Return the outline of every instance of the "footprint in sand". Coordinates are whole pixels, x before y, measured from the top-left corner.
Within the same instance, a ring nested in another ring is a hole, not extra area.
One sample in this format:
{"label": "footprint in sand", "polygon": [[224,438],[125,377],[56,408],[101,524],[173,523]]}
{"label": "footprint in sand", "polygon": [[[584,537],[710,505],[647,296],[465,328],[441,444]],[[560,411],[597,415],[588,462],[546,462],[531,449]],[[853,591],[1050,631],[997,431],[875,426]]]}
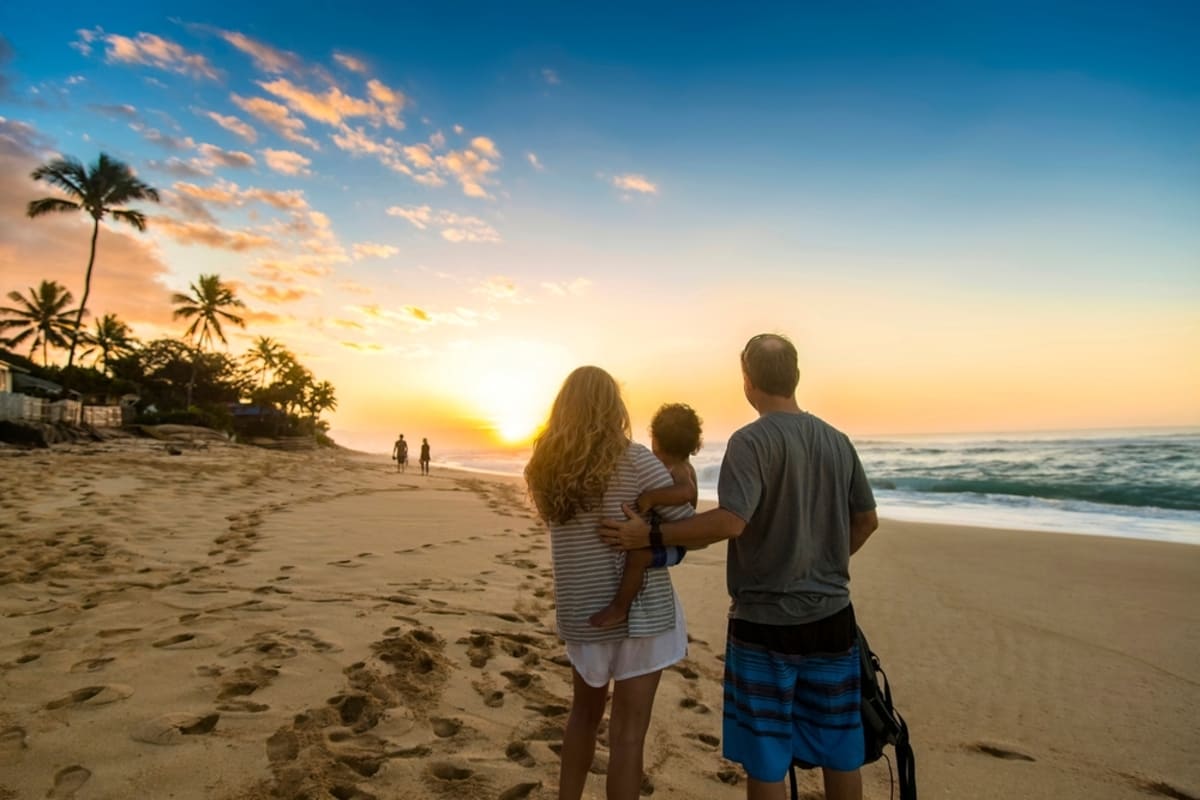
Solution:
{"label": "footprint in sand", "polygon": [[104,705],[126,699],[133,694],[133,689],[127,686],[116,684],[111,685],[89,686],[78,689],[45,705],[45,709],[52,710],[67,707]]}
{"label": "footprint in sand", "polygon": [[95,672],[101,670],[116,659],[112,657],[101,657],[84,660],[77,662],[70,667],[70,672],[74,673],[87,672]]}
{"label": "footprint in sand", "polygon": [[87,768],[76,765],[72,765],[61,770],[55,775],[53,787],[46,794],[47,800],[69,800],[74,797],[76,792],[89,780],[92,774]]}
{"label": "footprint in sand", "polygon": [[187,633],[173,635],[152,643],[154,648],[175,650],[182,649],[201,649],[216,646],[221,640],[209,634]]}
{"label": "footprint in sand", "polygon": [[1003,760],[1015,760],[1019,761],[1036,762],[1035,758],[1019,751],[1001,745],[979,742],[967,746],[967,749],[997,758]]}
{"label": "footprint in sand", "polygon": [[183,742],[183,737],[207,734],[214,730],[220,718],[219,712],[202,715],[182,713],[164,714],[135,727],[130,736],[136,741],[156,745],[175,745]]}
{"label": "footprint in sand", "polygon": [[527,743],[523,741],[514,741],[509,744],[506,749],[506,758],[527,768],[536,766],[536,761],[530,752]]}
{"label": "footprint in sand", "polygon": [[431,721],[433,732],[440,738],[449,738],[455,736],[461,729],[463,724],[461,720],[448,718],[433,718]]}
{"label": "footprint in sand", "polygon": [[0,751],[16,751],[25,749],[27,746],[26,740],[28,734],[24,728],[17,726],[13,726],[0,729]]}
{"label": "footprint in sand", "polygon": [[706,714],[710,713],[709,707],[695,699],[696,698],[686,697],[679,702],[680,707],[686,709],[691,710],[699,714]]}
{"label": "footprint in sand", "polygon": [[534,791],[542,786],[542,782],[528,782],[517,784],[502,792],[499,796],[499,800],[522,800],[527,797]]}

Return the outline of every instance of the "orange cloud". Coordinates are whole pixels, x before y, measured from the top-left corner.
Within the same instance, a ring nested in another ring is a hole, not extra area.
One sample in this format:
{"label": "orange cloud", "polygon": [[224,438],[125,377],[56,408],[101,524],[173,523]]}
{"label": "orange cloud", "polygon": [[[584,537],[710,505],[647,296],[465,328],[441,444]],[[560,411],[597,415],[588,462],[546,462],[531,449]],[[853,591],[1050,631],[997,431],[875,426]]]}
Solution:
{"label": "orange cloud", "polygon": [[316,292],[312,289],[305,287],[295,287],[281,288],[268,284],[259,284],[248,288],[249,293],[260,299],[273,304],[296,302]]}
{"label": "orange cloud", "polygon": [[186,245],[201,244],[211,247],[239,252],[267,247],[273,244],[273,238],[242,230],[228,230],[211,223],[180,221],[167,217],[158,217],[151,222],[151,229],[162,231],[180,243]]}
{"label": "orange cloud", "polygon": [[307,175],[312,174],[308,168],[312,160],[294,151],[268,149],[264,149],[260,151],[269,167],[280,174],[291,175]]}
{"label": "orange cloud", "polygon": [[204,114],[223,128],[238,136],[248,143],[253,145],[257,140],[257,133],[254,128],[237,117],[230,115],[223,115],[213,111],[209,111]]}
{"label": "orange cloud", "polygon": [[248,168],[255,165],[255,161],[251,155],[242,151],[229,151],[208,143],[199,145],[198,149],[202,157],[209,163],[234,168]]}
{"label": "orange cloud", "polygon": [[281,73],[289,71],[301,71],[304,67],[303,61],[293,52],[280,50],[272,46],[250,38],[241,33],[234,31],[220,31],[219,35],[238,50],[250,56],[258,68],[266,72],[275,73]]}
{"label": "orange cloud", "polygon": [[494,243],[502,241],[499,233],[490,225],[478,217],[462,215],[448,211],[436,211],[427,205],[410,207],[393,206],[387,209],[387,214],[405,219],[419,229],[426,230],[430,225],[439,227],[441,236],[448,241],[455,243]]}
{"label": "orange cloud", "polygon": [[269,127],[282,137],[295,143],[306,145],[314,149],[320,149],[316,141],[302,134],[306,127],[303,121],[291,115],[286,106],[264,98],[247,98],[233,93],[230,98],[237,106]]}
{"label": "orange cloud", "polygon": [[[142,32],[132,39],[111,33],[101,36],[107,44],[105,59],[108,63],[129,63],[153,66],[171,72],[215,80],[219,79],[219,73],[204,56],[190,52],[178,44],[153,34]],[[86,32],[80,31],[81,40]]]}
{"label": "orange cloud", "polygon": [[386,258],[395,255],[399,252],[399,248],[389,245],[367,242],[355,243],[352,248],[353,256],[355,260],[361,260],[367,258]]}
{"label": "orange cloud", "polygon": [[366,74],[368,70],[367,65],[362,61],[350,55],[339,52],[334,52],[333,57],[335,61],[348,70],[361,74]]}
{"label": "orange cloud", "polygon": [[380,116],[380,109],[374,103],[347,95],[336,87],[332,87],[325,92],[319,94],[295,85],[284,77],[270,82],[259,81],[259,85],[268,92],[282,99],[290,109],[318,121],[331,125],[340,125],[345,118],[358,117],[374,118]]}
{"label": "orange cloud", "polygon": [[619,189],[628,192],[633,192],[645,194],[658,194],[658,186],[641,174],[626,174],[612,177],[612,184]]}

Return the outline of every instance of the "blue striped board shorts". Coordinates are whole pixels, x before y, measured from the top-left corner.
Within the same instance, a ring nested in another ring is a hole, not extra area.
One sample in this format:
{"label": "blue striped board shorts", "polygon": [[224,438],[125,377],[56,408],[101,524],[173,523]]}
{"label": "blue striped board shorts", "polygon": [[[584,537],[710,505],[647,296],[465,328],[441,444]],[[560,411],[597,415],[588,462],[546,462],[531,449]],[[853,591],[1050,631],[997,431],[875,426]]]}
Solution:
{"label": "blue striped board shorts", "polygon": [[[835,629],[833,640],[850,648],[831,651],[813,647],[814,639],[801,630],[809,626],[773,626],[730,620],[725,659],[723,739],[723,757],[742,764],[750,778],[767,783],[782,781],[794,760],[802,767],[822,767],[849,772],[862,766],[864,759],[864,739],[861,716],[861,668],[854,630],[853,610],[848,608],[849,638]],[[845,629],[845,612],[838,612],[834,628]],[[824,633],[818,631],[817,641],[830,641],[828,624]]]}

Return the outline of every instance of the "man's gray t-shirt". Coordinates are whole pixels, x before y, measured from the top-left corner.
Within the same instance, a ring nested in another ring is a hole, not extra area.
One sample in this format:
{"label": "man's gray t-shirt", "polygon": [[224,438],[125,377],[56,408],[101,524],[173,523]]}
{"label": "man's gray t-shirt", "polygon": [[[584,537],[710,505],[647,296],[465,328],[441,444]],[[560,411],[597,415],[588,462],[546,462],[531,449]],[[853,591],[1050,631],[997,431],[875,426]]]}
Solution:
{"label": "man's gray t-shirt", "polygon": [[727,584],[732,601],[730,617],[770,625],[796,625],[824,619],[849,605],[850,513],[874,510],[874,497],[855,449],[846,435],[808,413],[771,412],[737,431],[729,441],[721,467],[718,488],[719,506],[747,522],[744,533],[728,543]]}

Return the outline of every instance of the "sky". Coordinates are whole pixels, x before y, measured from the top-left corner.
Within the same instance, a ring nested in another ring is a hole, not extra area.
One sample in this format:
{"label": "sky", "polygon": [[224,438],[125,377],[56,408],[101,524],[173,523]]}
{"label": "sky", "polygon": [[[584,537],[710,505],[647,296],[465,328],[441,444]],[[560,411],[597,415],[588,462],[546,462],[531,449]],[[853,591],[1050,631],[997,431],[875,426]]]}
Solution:
{"label": "sky", "polygon": [[163,194],[145,234],[106,224],[99,239],[91,314],[116,313],[143,339],[182,334],[168,299],[202,274],[219,273],[248,305],[246,329],[229,335],[235,355],[261,334],[279,339],[339,395],[332,435],[349,446],[386,451],[398,431],[442,449],[519,447],[543,418],[564,376],[581,364],[601,365],[621,382],[639,439],[658,404],[686,401],[705,419],[706,438],[717,442],[755,415],[744,400],[737,357],[747,337],[766,330],[790,335],[801,353],[800,405],[853,435],[1200,425],[1200,47],[1200,8],[1192,3],[1001,3],[573,4],[289,4],[268,3],[56,4],[53,15],[0,6],[0,292],[55,278],[81,295],[90,226],[74,216],[25,219],[27,201],[54,193],[28,179],[34,166],[59,153],[92,162],[101,151],[126,162]]}

